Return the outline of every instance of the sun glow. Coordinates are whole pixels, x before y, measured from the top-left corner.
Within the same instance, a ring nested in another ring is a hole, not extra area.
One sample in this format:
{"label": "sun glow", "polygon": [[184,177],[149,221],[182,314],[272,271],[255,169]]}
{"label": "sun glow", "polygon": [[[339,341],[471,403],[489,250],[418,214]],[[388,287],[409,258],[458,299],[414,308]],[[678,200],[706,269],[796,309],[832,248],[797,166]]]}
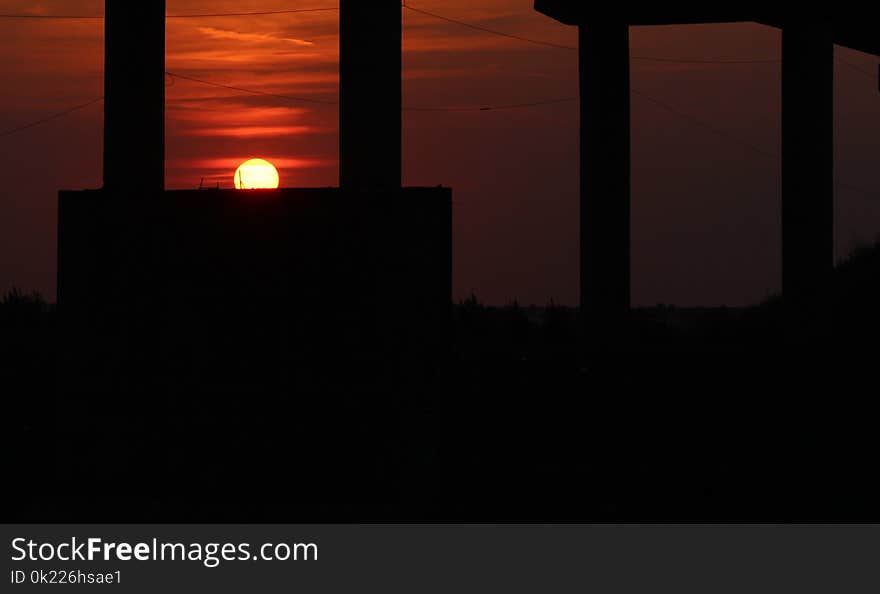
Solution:
{"label": "sun glow", "polygon": [[234,175],[234,184],[236,189],[254,189],[279,188],[279,175],[277,169],[272,164],[265,160],[255,158],[247,161],[241,164],[236,171]]}

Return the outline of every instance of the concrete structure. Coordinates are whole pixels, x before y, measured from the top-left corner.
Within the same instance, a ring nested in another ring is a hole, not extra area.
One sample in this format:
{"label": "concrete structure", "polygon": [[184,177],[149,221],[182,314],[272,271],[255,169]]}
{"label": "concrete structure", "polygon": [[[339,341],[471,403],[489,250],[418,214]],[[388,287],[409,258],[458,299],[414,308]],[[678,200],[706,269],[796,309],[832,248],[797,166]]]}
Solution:
{"label": "concrete structure", "polygon": [[329,187],[247,191],[225,190],[166,191],[150,195],[136,208],[130,207],[128,194],[99,190],[60,193],[58,301],[72,339],[76,369],[88,369],[104,381],[114,376],[131,377],[143,366],[166,377],[226,377],[278,383],[270,375],[288,369],[316,368],[326,362],[376,369],[400,359],[428,359],[447,344],[451,291],[451,191],[447,188],[409,188],[379,192],[354,192]]}
{"label": "concrete structure", "polygon": [[598,342],[630,306],[630,259],[629,246],[630,180],[629,26],[755,21],[782,29],[782,183],[783,293],[790,302],[809,295],[833,269],[833,43],[880,55],[880,40],[868,19],[857,20],[852,16],[832,16],[807,21],[794,15],[772,14],[757,4],[741,9],[694,9],[684,4],[612,10],[599,8],[578,0],[535,0],[535,10],[580,29],[581,140],[581,304],[587,331],[599,329]]}
{"label": "concrete structure", "polygon": [[112,190],[126,188],[129,193],[136,189],[146,192],[154,192],[164,190],[165,143],[165,0],[152,0],[148,2],[133,2],[129,0],[105,0],[105,67],[104,188]]}
{"label": "concrete structure", "polygon": [[401,25],[401,6],[399,0],[340,0],[340,187],[347,189],[387,189],[401,186]]}
{"label": "concrete structure", "polygon": [[84,374],[82,385],[125,382],[147,376],[177,378],[194,374],[211,379],[240,367],[239,376],[281,385],[270,377],[296,366],[301,374],[331,360],[336,366],[330,378],[340,380],[363,376],[338,374],[340,360],[369,369],[431,356],[448,344],[451,291],[451,191],[447,188],[400,188],[400,4],[342,2],[341,112],[340,116],[342,188],[173,191],[164,191],[164,2],[141,3],[107,0],[106,111],[105,181],[103,190],[59,193],[58,302],[67,326],[66,370]]}

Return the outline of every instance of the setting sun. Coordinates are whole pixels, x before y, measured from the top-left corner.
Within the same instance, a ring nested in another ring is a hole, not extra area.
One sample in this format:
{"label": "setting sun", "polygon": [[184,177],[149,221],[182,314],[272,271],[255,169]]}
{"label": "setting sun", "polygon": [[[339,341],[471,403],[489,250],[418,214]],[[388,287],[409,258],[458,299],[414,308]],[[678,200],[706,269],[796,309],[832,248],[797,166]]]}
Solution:
{"label": "setting sun", "polygon": [[279,188],[279,175],[277,169],[272,164],[265,160],[255,158],[247,161],[241,164],[236,171],[234,175],[234,184],[236,189],[254,189]]}

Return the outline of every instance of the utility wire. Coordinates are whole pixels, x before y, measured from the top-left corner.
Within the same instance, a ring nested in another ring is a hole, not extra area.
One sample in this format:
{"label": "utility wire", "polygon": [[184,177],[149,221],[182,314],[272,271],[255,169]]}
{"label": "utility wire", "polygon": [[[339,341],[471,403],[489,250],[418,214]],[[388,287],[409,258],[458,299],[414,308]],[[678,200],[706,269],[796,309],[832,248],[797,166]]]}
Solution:
{"label": "utility wire", "polygon": [[835,55],[835,60],[842,64],[846,65],[855,71],[864,75],[872,80],[876,79],[878,75],[876,72],[871,72],[865,69],[859,65],[839,57]]}
{"label": "utility wire", "polygon": [[[766,150],[686,113],[661,100],[633,88],[632,93],[649,101],[678,117],[758,153],[776,159],[780,158],[778,154]],[[403,111],[414,112],[480,112],[537,107],[577,101],[577,96],[558,99],[522,103],[467,107],[402,107]],[[579,48],[503,32],[420,9],[407,4],[401,4],[407,10],[475,30],[528,43],[567,50],[576,50]],[[165,72],[173,80],[177,78],[224,89],[287,100],[326,105],[337,105],[336,101],[277,94],[215,82],[171,72]],[[657,62],[691,64],[759,64],[780,63],[781,59],[736,59],[726,60],[704,59],[685,59],[636,55],[630,59]],[[272,11],[229,13],[208,13],[185,15],[170,15],[166,18],[201,18],[235,16],[256,16],[311,12],[337,11],[338,7],[298,9]],[[0,138],[63,116],[98,102],[100,98],[54,114],[40,120],[0,133]],[[46,15],[16,15],[0,14],[0,18],[34,18],[53,19],[90,18],[99,19],[104,17],[94,16]],[[873,79],[874,75],[856,64],[835,56],[836,60]],[[843,182],[835,182],[868,193],[874,193]]]}
{"label": "utility wire", "polygon": [[[732,142],[762,155],[778,161],[782,158],[778,153],[767,150],[700,119],[684,112],[665,102],[636,89],[631,89],[632,94],[643,98],[680,118],[709,131]],[[858,191],[870,198],[880,197],[880,191],[869,189],[834,178],[833,182],[836,186]]]}
{"label": "utility wire", "polygon": [[44,20],[93,20],[104,19],[103,15],[42,15],[20,14],[0,14],[0,18],[13,19]]}
{"label": "utility wire", "polygon": [[[561,44],[505,32],[428,11],[403,3],[402,8],[423,15],[471,29],[536,45],[572,51],[577,51],[578,47]],[[695,59],[638,55],[632,55],[631,60],[663,63],[736,65],[741,64],[765,64],[782,63],[780,58],[731,59]],[[302,13],[339,11],[339,7],[316,7],[317,8],[275,10],[246,12],[200,13],[166,15],[167,19],[205,18],[278,15]],[[0,18],[17,19],[33,19],[40,20],[103,19],[104,15],[43,15],[2,13]],[[875,74],[836,55],[834,59],[873,79]]]}
{"label": "utility wire", "polygon": [[478,25],[444,16],[439,14],[423,10],[404,3],[402,7],[413,12],[475,30],[528,43],[561,49],[577,51],[577,47],[559,44],[555,43],[503,32]]}
{"label": "utility wire", "polygon": [[537,107],[557,104],[569,102],[578,101],[579,97],[569,97],[564,98],[522,103],[489,105],[483,106],[441,107],[430,107],[404,106],[401,111],[410,112],[483,112]]}
{"label": "utility wire", "polygon": [[[572,51],[577,51],[578,47],[556,43],[505,32],[424,10],[405,3],[401,7],[410,11],[478,31],[527,43]],[[195,18],[231,17],[240,16],[262,16],[311,12],[339,11],[339,7],[327,7],[325,8],[296,9],[269,11],[187,14],[167,15],[168,19]],[[744,59],[722,60],[700,59],[683,59],[668,57],[658,57],[635,55],[630,58],[636,60],[671,63],[694,64],[747,64],[778,63],[779,59]],[[0,18],[27,19],[103,19],[103,16],[0,14]]]}
{"label": "utility wire", "polygon": [[[405,3],[401,6],[406,10],[474,30],[531,44],[577,52],[578,47],[533,38],[505,32],[421,9]],[[780,59],[769,58],[741,59],[693,59],[669,57],[658,57],[642,55],[632,55],[631,60],[664,63],[722,65],[766,64],[780,63]],[[322,7],[324,8],[297,9],[266,11],[187,14],[167,15],[167,19],[202,18],[254,16],[263,16],[300,13],[338,11],[339,7]],[[27,19],[103,19],[103,16],[63,15],[42,15],[0,14],[0,18]]]}
{"label": "utility wire", "polygon": [[326,12],[338,11],[339,7],[321,7],[317,8],[279,10],[269,11],[247,12],[213,13],[167,15],[167,18],[172,19],[195,18],[233,17],[248,16],[262,16],[303,13]]}
{"label": "utility wire", "polygon": [[[521,109],[559,104],[577,101],[578,97],[561,98],[529,102],[478,106],[403,106],[402,112],[482,112]],[[637,89],[632,89],[632,94],[639,96],[682,119],[689,120],[692,124],[706,129],[754,151],[773,158],[780,158],[777,154],[768,151],[732,135],[721,129],[681,111],[669,104]],[[178,79],[185,80],[218,88],[290,101],[305,102],[320,105],[338,105],[338,101],[317,99],[266,92],[244,87],[215,82],[169,71],[165,71],[171,81]],[[103,99],[99,98],[91,101],[48,116],[39,120],[0,133],[1,138],[55,119],[84,108]]]}
{"label": "utility wire", "polygon": [[[568,97],[564,98],[520,103],[474,106],[405,106],[400,109],[406,112],[479,112],[518,109],[558,104],[568,102],[577,101],[579,97]],[[270,93],[248,88],[224,84],[184,75],[168,71],[166,74],[173,79],[177,78],[211,86],[247,93],[271,97],[285,100],[315,103],[323,105],[338,105],[338,101],[313,99],[304,97]]]}
{"label": "utility wire", "polygon": [[640,55],[634,55],[629,59],[639,61],[646,61],[664,63],[693,64],[728,65],[763,64],[777,64],[782,62],[782,59],[766,58],[744,59],[692,59],[664,57],[656,57]]}
{"label": "utility wire", "polygon": [[11,135],[37,126],[59,118],[85,108],[102,101],[104,97],[100,97],[85,103],[71,107],[67,109],[55,113],[40,119],[17,127],[0,132],[0,138],[6,137]]}
{"label": "utility wire", "polygon": [[733,135],[726,131],[700,119],[684,112],[665,102],[637,89],[631,89],[631,93],[648,101],[682,119],[686,120],[695,125],[703,128],[713,133],[770,158],[778,159],[779,155],[771,151],[766,150],[758,146]]}
{"label": "utility wire", "polygon": [[258,95],[288,100],[295,101],[326,105],[335,105],[339,102],[332,100],[326,100],[278,94],[214,82],[194,77],[166,71],[166,75],[171,77],[220,88]]}
{"label": "utility wire", "polygon": [[[479,112],[518,109],[543,106],[578,101],[577,96],[567,98],[522,103],[493,105],[474,107],[403,107],[402,111],[417,112]],[[171,81],[180,79],[216,87],[290,101],[299,101],[310,102],[325,105],[335,105],[339,102],[321,100],[271,93],[214,82],[170,72],[166,72]],[[0,138],[4,138],[65,116],[104,100],[102,96],[82,104],[79,104],[28,123],[0,132]]]}
{"label": "utility wire", "polygon": [[[505,32],[420,9],[404,3],[402,7],[410,11],[464,27],[498,36],[512,39],[531,44],[573,51],[577,51],[578,47],[528,37]],[[685,59],[670,57],[659,57],[640,55],[634,55],[630,58],[634,60],[667,63],[694,64],[729,64],[733,65],[742,64],[762,64],[781,63],[779,58],[732,59],[728,60],[722,59]]]}
{"label": "utility wire", "polygon": [[[509,33],[478,25],[420,9],[404,3],[403,8],[411,11],[475,30],[532,44],[566,50],[577,51],[578,47],[561,44]],[[633,55],[629,58],[634,61],[643,61],[663,63],[692,64],[727,65],[772,64],[782,64],[781,58],[750,58],[712,59],[663,57],[640,55]],[[858,65],[839,57],[835,56],[836,60],[872,79],[876,78],[876,74],[865,69]]]}
{"label": "utility wire", "polygon": [[[752,151],[776,160],[781,158],[779,154],[765,149],[678,109],[668,103],[637,89],[631,89],[632,94],[641,97],[678,117]],[[535,102],[479,107],[418,107],[402,108],[406,111],[420,111],[469,112],[524,108],[576,101],[577,97]],[[14,134],[64,116],[102,101],[101,97],[50,115],[39,120],[0,133],[0,138]],[[174,73],[166,72],[169,76],[218,87],[288,100],[301,100],[310,101],[309,99],[269,93],[207,81]],[[880,192],[862,187],[836,179],[833,184],[858,191],[869,197],[877,197]],[[321,101],[326,104],[332,103]]]}
{"label": "utility wire", "polygon": [[[258,16],[280,15],[285,14],[338,11],[339,7],[324,7],[322,8],[295,9],[249,12],[208,13],[188,14],[183,14],[165,15],[169,19],[202,18],[227,17]],[[17,19],[50,20],[100,20],[105,17],[102,15],[41,15],[19,14],[0,14],[0,18]]]}

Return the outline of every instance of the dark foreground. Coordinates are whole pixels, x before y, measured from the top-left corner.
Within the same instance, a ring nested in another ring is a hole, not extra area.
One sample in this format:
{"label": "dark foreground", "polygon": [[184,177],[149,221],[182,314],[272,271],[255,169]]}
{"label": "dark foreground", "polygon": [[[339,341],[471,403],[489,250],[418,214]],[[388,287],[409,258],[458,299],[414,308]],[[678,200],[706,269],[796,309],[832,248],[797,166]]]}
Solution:
{"label": "dark foreground", "polygon": [[617,350],[578,359],[575,312],[564,308],[486,308],[471,300],[456,306],[452,355],[417,369],[367,370],[350,363],[305,370],[288,362],[279,381],[264,365],[207,380],[203,377],[103,387],[97,393],[71,392],[58,377],[57,316],[50,308],[24,295],[8,295],[1,308],[2,339],[0,371],[8,445],[6,520],[87,521],[877,521],[879,496],[876,392],[880,251],[863,250],[839,268],[827,290],[794,312],[773,301],[745,310],[677,310],[663,307],[637,311]]}

